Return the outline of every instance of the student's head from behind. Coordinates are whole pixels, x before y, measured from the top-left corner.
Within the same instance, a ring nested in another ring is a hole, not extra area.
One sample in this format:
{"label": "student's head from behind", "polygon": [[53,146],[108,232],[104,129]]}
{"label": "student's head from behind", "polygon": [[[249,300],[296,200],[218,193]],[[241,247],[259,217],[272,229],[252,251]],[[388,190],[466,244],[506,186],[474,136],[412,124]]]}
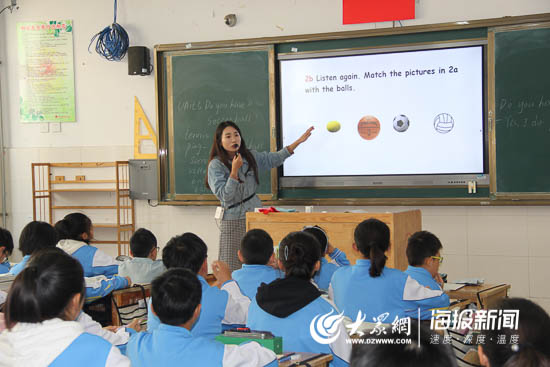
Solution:
{"label": "student's head from behind", "polygon": [[195,234],[188,232],[184,233],[184,234],[172,237],[165,246],[162,252],[162,259],[163,263],[167,269],[174,268],[183,268],[191,270],[194,274],[207,275],[202,273],[206,272],[207,247],[203,240]]}
{"label": "student's head from behind", "polygon": [[152,281],[152,307],[153,311],[159,318],[162,323],[175,326],[184,326],[190,329],[200,314],[200,305],[202,293],[201,289],[201,285],[196,275],[188,269],[178,268],[169,269]]}
{"label": "student's head from behind", "polygon": [[19,243],[19,248],[23,255],[31,255],[36,251],[41,249],[55,247],[58,241],[58,235],[56,230],[48,223],[40,221],[32,221],[25,226],[20,234]]}
{"label": "student's head from behind", "polygon": [[[254,157],[247,147],[239,127],[233,121],[224,121],[219,123],[215,131],[208,162],[217,157],[230,171],[231,169],[231,165],[230,163],[235,152],[237,152],[249,163],[249,168],[254,174],[256,182],[259,183],[258,169],[256,161]],[[209,188],[208,179],[208,172],[205,178],[206,187]]]}
{"label": "student's head from behind", "polygon": [[382,334],[378,336],[374,336],[367,333],[364,339],[370,339],[371,343],[357,344],[353,345],[351,356],[350,367],[399,367],[403,366],[412,367],[453,367],[457,366],[456,358],[450,345],[441,343],[431,343],[432,332],[427,327],[421,327],[420,332],[420,345],[418,342],[418,324],[412,320],[410,330],[410,335],[400,332],[388,330],[387,334]]}
{"label": "student's head from behind", "polygon": [[433,277],[438,273],[440,263],[442,259],[441,254],[442,245],[439,239],[433,234],[427,231],[419,231],[409,237],[406,252],[409,265],[416,267],[422,267],[429,271]]}
{"label": "student's head from behind", "polygon": [[4,262],[12,253],[14,248],[13,239],[10,232],[9,231],[5,229],[0,227],[0,263]]}
{"label": "student's head from behind", "polygon": [[307,226],[302,229],[302,231],[310,234],[314,236],[317,240],[320,245],[321,255],[322,257],[326,254],[328,243],[328,237],[326,233],[320,226],[315,225],[313,226]]}
{"label": "student's head from behind", "polygon": [[26,267],[17,275],[9,291],[5,306],[6,325],[10,330],[17,322],[30,323],[36,323],[55,318],[71,321],[76,319],[79,314],[83,304],[85,287],[84,282],[83,268],[77,260],[58,248],[47,248],[34,252]]}
{"label": "student's head from behind", "polygon": [[81,241],[85,242],[89,244],[90,241],[93,237],[93,228],[91,220],[85,214],[79,213],[70,213],[61,220],[55,224],[55,228],[58,233],[59,240],[67,239]]}
{"label": "student's head from behind", "polygon": [[311,279],[314,273],[320,269],[320,260],[321,256],[320,247],[316,238],[311,234],[300,231],[290,233],[284,237],[279,246],[279,252],[278,256],[279,262],[279,267],[284,270],[286,277],[294,277],[304,279]]}
{"label": "student's head from behind", "polygon": [[[500,329],[494,328],[482,331],[485,336],[485,343],[478,346],[478,351],[482,366],[499,367],[514,363],[518,363],[519,360],[523,361],[521,366],[539,366],[537,361],[550,358],[550,317],[540,306],[529,300],[521,298],[505,298],[497,305],[496,309],[501,310],[519,310],[518,329],[502,327]],[[513,335],[519,336],[518,344],[511,343],[511,339]],[[500,345],[499,338],[505,337],[506,343]],[[495,325],[502,321],[505,316],[499,316]]]}
{"label": "student's head from behind", "polygon": [[132,257],[149,258],[153,259],[151,260],[156,260],[157,254],[157,240],[152,232],[144,228],[140,228],[130,237],[130,249]]}
{"label": "student's head from behind", "polygon": [[273,255],[274,248],[273,247],[273,241],[270,235],[265,231],[261,229],[252,229],[246,233],[241,242],[238,254],[241,261],[242,262],[249,265],[265,265],[269,263]]}
{"label": "student's head from behind", "polygon": [[371,218],[358,224],[354,232],[354,248],[360,252],[365,259],[370,259],[371,265],[369,272],[372,277],[380,276],[387,260],[385,253],[389,248],[390,244],[390,231],[388,226],[383,222],[377,219]]}

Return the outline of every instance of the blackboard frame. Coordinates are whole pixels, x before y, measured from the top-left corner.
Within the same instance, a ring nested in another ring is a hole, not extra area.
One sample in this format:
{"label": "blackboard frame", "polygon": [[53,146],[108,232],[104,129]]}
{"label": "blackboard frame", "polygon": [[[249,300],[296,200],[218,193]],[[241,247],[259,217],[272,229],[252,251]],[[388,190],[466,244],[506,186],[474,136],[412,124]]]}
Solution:
{"label": "blackboard frame", "polygon": [[[260,53],[266,55],[266,74],[268,89],[268,104],[265,108],[269,121],[269,127],[266,128],[269,139],[269,151],[276,151],[275,122],[275,90],[274,67],[274,49],[272,45],[265,45],[261,46],[251,46],[225,47],[210,49],[171,50],[155,56],[157,60],[161,60],[163,73],[162,78],[162,84],[163,98],[161,99],[164,122],[159,128],[163,133],[160,143],[160,149],[159,159],[163,164],[159,171],[161,180],[161,199],[168,201],[207,201],[218,202],[214,194],[193,194],[176,192],[177,185],[176,180],[176,167],[177,161],[175,151],[174,107],[172,63],[173,57],[200,55],[216,55],[246,53]],[[271,200],[277,198],[278,181],[276,169],[272,169],[270,173],[270,193],[261,193],[257,195],[263,200]]]}
{"label": "blackboard frame", "polygon": [[[275,56],[279,52],[291,52],[295,44],[301,42],[306,48],[308,44],[320,41],[326,45],[334,41],[351,40],[367,37],[397,37],[415,34],[427,34],[449,32],[460,30],[468,30],[485,29],[490,44],[489,32],[497,27],[533,27],[550,21],[550,13],[539,14],[437,24],[391,28],[379,28],[367,30],[288,36],[191,43],[169,44],[155,46],[156,81],[157,125],[159,136],[159,179],[161,191],[165,192],[168,187],[163,171],[168,169],[162,162],[166,160],[166,152],[161,149],[163,140],[166,136],[166,126],[162,126],[165,120],[163,105],[163,66],[158,62],[163,52],[192,49],[196,50],[248,46],[275,46]],[[380,196],[360,197],[356,195],[342,196],[338,189],[334,190],[340,196],[332,196],[326,193],[316,197],[301,197],[297,195],[287,195],[283,192],[279,192],[263,203],[271,205],[485,205],[550,205],[550,195],[546,193],[525,194],[521,193],[500,193],[495,191],[492,181],[490,186],[481,188],[482,194],[474,197],[434,197],[425,192],[415,197],[400,197],[392,196],[390,187],[387,194]],[[494,75],[491,77],[491,70],[494,66],[494,56],[489,50],[487,54],[488,88],[488,100],[487,110],[489,114],[494,114]],[[162,196],[160,204],[175,205],[214,205],[218,202],[207,198],[194,200],[174,200],[163,202]],[[494,178],[494,156],[495,142],[490,130],[489,141],[490,168],[489,173]],[[488,115],[489,127],[494,124],[493,115]],[[271,127],[272,138],[275,133],[274,126]]]}
{"label": "blackboard frame", "polygon": [[[491,199],[498,201],[513,201],[511,202],[534,200],[538,201],[542,204],[550,200],[550,192],[531,192],[517,191],[499,190],[499,183],[502,187],[502,180],[497,180],[499,169],[499,158],[504,158],[497,155],[497,145],[500,143],[497,140],[497,121],[499,117],[497,102],[497,94],[496,90],[497,86],[496,65],[497,63],[495,59],[497,48],[497,43],[496,36],[500,34],[511,34],[522,31],[546,29],[550,30],[550,22],[546,22],[536,22],[528,24],[521,24],[492,27],[488,29],[488,54],[490,58],[487,63],[491,66],[488,71],[491,83],[489,85],[489,125],[490,129],[489,133],[491,141],[490,160],[490,172],[492,173],[490,179],[490,187]],[[502,145],[502,140],[499,141]]]}

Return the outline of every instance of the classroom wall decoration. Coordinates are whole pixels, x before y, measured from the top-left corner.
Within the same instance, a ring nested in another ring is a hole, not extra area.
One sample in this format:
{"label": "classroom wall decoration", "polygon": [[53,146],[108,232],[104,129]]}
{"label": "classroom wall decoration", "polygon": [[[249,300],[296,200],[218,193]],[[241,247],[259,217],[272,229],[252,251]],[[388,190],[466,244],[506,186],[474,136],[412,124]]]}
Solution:
{"label": "classroom wall decoration", "polygon": [[20,102],[20,121],[25,123],[46,122],[75,122],[75,106],[72,20],[28,22],[17,23],[19,68]]}

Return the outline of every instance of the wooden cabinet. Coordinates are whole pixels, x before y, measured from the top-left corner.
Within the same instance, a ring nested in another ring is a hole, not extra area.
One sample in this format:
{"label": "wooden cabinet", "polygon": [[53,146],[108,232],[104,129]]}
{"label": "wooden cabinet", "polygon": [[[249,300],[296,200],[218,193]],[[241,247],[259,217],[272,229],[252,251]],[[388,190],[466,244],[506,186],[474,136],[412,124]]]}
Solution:
{"label": "wooden cabinet", "polygon": [[34,220],[46,221],[53,225],[67,214],[73,212],[81,212],[87,215],[92,220],[94,228],[94,235],[93,244],[116,244],[118,254],[129,255],[129,239],[135,229],[134,208],[134,202],[129,196],[129,169],[127,161],[110,162],[49,163],[32,163],[33,215]]}
{"label": "wooden cabinet", "polygon": [[371,218],[375,218],[390,226],[390,247],[386,255],[388,259],[386,265],[390,267],[405,270],[408,265],[406,250],[408,237],[415,232],[422,229],[420,209],[402,212],[390,213],[271,213],[267,214],[257,213],[246,213],[246,220],[247,230],[259,228],[269,232],[276,246],[289,232],[301,230],[305,225],[318,225],[326,231],[330,242],[334,246],[345,252],[352,265],[360,256],[352,247],[355,227],[364,220]]}

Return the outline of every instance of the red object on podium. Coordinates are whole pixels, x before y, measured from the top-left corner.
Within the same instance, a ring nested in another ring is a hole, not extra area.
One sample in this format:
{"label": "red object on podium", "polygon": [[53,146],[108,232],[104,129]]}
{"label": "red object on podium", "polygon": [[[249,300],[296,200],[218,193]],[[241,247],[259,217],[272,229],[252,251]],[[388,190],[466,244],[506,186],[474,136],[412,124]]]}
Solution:
{"label": "red object on podium", "polygon": [[402,20],[415,18],[415,0],[343,0],[343,24],[351,24],[377,22]]}

